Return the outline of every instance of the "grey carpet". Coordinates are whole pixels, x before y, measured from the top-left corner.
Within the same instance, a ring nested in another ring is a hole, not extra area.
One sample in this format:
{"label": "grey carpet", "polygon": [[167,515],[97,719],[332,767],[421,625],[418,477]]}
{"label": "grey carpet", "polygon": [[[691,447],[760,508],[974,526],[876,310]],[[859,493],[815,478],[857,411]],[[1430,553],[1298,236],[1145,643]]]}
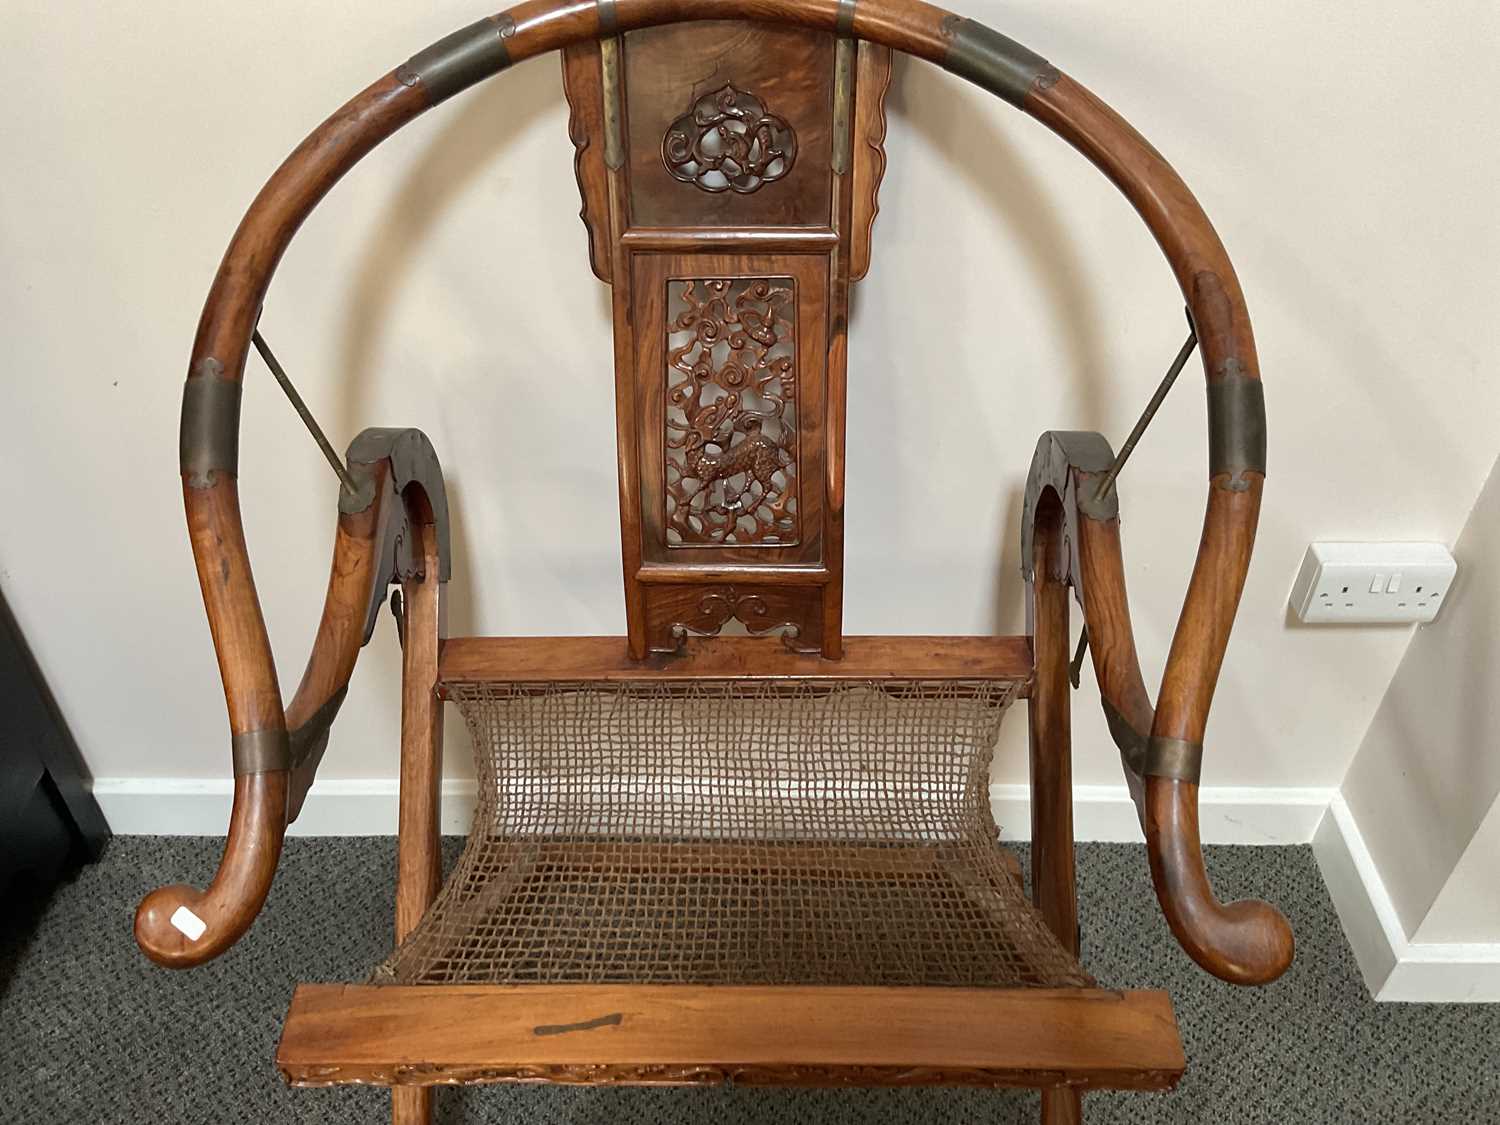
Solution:
{"label": "grey carpet", "polygon": [[[387,1118],[385,1091],[364,1089],[288,1090],[271,1065],[280,1022],[295,981],[359,980],[389,951],[394,879],[394,845],[387,839],[292,840],[265,913],[242,944],[218,962],[183,974],[153,968],[134,949],[130,915],[141,894],[165,881],[205,882],[214,871],[218,841],[125,837],[30,917],[8,904],[0,928],[0,1121],[16,1123],[376,1122]],[[1079,849],[1085,965],[1109,986],[1170,989],[1191,1065],[1179,1088],[1171,1094],[1097,1094],[1084,1100],[1089,1123],[1500,1122],[1500,1006],[1376,1005],[1367,996],[1308,847],[1210,849],[1209,865],[1221,895],[1267,897],[1286,909],[1298,933],[1298,960],[1284,979],[1265,989],[1239,990],[1207,978],[1176,948],[1155,906],[1142,847],[1092,844]],[[739,1088],[645,1090],[549,1087],[491,1087],[441,1091],[436,1119],[444,1125],[491,1122],[579,1125],[948,1125],[1036,1121],[1035,1094],[960,1090],[773,1091]]]}

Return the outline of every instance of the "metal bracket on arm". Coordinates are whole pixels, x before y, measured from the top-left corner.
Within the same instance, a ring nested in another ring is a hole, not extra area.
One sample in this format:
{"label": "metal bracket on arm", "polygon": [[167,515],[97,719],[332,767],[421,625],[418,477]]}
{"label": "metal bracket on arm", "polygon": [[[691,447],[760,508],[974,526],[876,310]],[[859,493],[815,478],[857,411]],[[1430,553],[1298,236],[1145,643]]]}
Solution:
{"label": "metal bracket on arm", "polygon": [[1037,506],[1045,489],[1052,488],[1064,505],[1064,535],[1069,547],[1069,577],[1077,579],[1077,539],[1074,512],[1092,519],[1110,520],[1118,517],[1118,499],[1112,494],[1099,499],[1091,488],[1080,493],[1073,475],[1073,469],[1095,474],[1105,473],[1116,459],[1107,441],[1100,433],[1087,431],[1048,431],[1039,438],[1028,475],[1022,518],[1022,574],[1028,582],[1033,580],[1033,539]]}
{"label": "metal bracket on arm", "polygon": [[[408,579],[424,577],[421,559],[414,554],[415,536],[410,532],[410,507],[405,498],[412,485],[419,487],[434,527],[439,557],[438,582],[447,582],[451,575],[451,536],[448,507],[441,467],[431,442],[420,429],[372,428],[362,431],[349,446],[347,458],[354,473],[385,460],[390,464],[385,486],[393,495],[389,510],[392,514],[385,522],[377,552],[377,569],[371,589],[364,626],[364,643],[371,638],[389,586]],[[367,509],[374,497],[364,502],[345,493],[340,496],[340,511],[351,515]]]}

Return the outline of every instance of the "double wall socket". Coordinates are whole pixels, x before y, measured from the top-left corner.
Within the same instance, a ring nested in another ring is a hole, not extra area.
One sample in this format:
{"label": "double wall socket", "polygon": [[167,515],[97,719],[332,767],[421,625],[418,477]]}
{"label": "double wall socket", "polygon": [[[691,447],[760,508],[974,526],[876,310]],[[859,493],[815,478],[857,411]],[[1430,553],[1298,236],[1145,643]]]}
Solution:
{"label": "double wall socket", "polygon": [[1290,605],[1303,623],[1425,623],[1435,619],[1456,575],[1456,562],[1445,546],[1435,543],[1338,543],[1315,543],[1309,547],[1292,592]]}

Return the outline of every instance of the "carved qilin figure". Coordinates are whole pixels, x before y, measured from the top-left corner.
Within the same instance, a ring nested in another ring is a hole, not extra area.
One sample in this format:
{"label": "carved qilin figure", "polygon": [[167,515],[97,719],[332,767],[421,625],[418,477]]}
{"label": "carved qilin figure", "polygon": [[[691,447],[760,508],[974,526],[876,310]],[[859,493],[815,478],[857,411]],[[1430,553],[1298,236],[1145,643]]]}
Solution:
{"label": "carved qilin figure", "polygon": [[674,280],[669,283],[666,441],[666,497],[668,541],[672,546],[793,545],[799,538],[796,489],[794,294],[791,278],[772,279]]}

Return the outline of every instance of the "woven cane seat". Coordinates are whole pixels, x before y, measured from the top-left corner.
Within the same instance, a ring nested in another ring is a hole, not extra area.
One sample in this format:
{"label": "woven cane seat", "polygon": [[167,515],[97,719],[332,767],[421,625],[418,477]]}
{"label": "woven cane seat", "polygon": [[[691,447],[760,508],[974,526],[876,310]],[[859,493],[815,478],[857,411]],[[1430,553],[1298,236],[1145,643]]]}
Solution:
{"label": "woven cane seat", "polygon": [[450,877],[425,917],[375,976],[380,982],[417,984],[613,983],[946,985],[978,987],[1090,987],[1092,982],[1031,906],[1005,862],[988,798],[988,777],[999,724],[1020,685],[1014,682],[739,682],[728,681],[464,684],[450,689],[475,741],[478,801],[473,830]]}

